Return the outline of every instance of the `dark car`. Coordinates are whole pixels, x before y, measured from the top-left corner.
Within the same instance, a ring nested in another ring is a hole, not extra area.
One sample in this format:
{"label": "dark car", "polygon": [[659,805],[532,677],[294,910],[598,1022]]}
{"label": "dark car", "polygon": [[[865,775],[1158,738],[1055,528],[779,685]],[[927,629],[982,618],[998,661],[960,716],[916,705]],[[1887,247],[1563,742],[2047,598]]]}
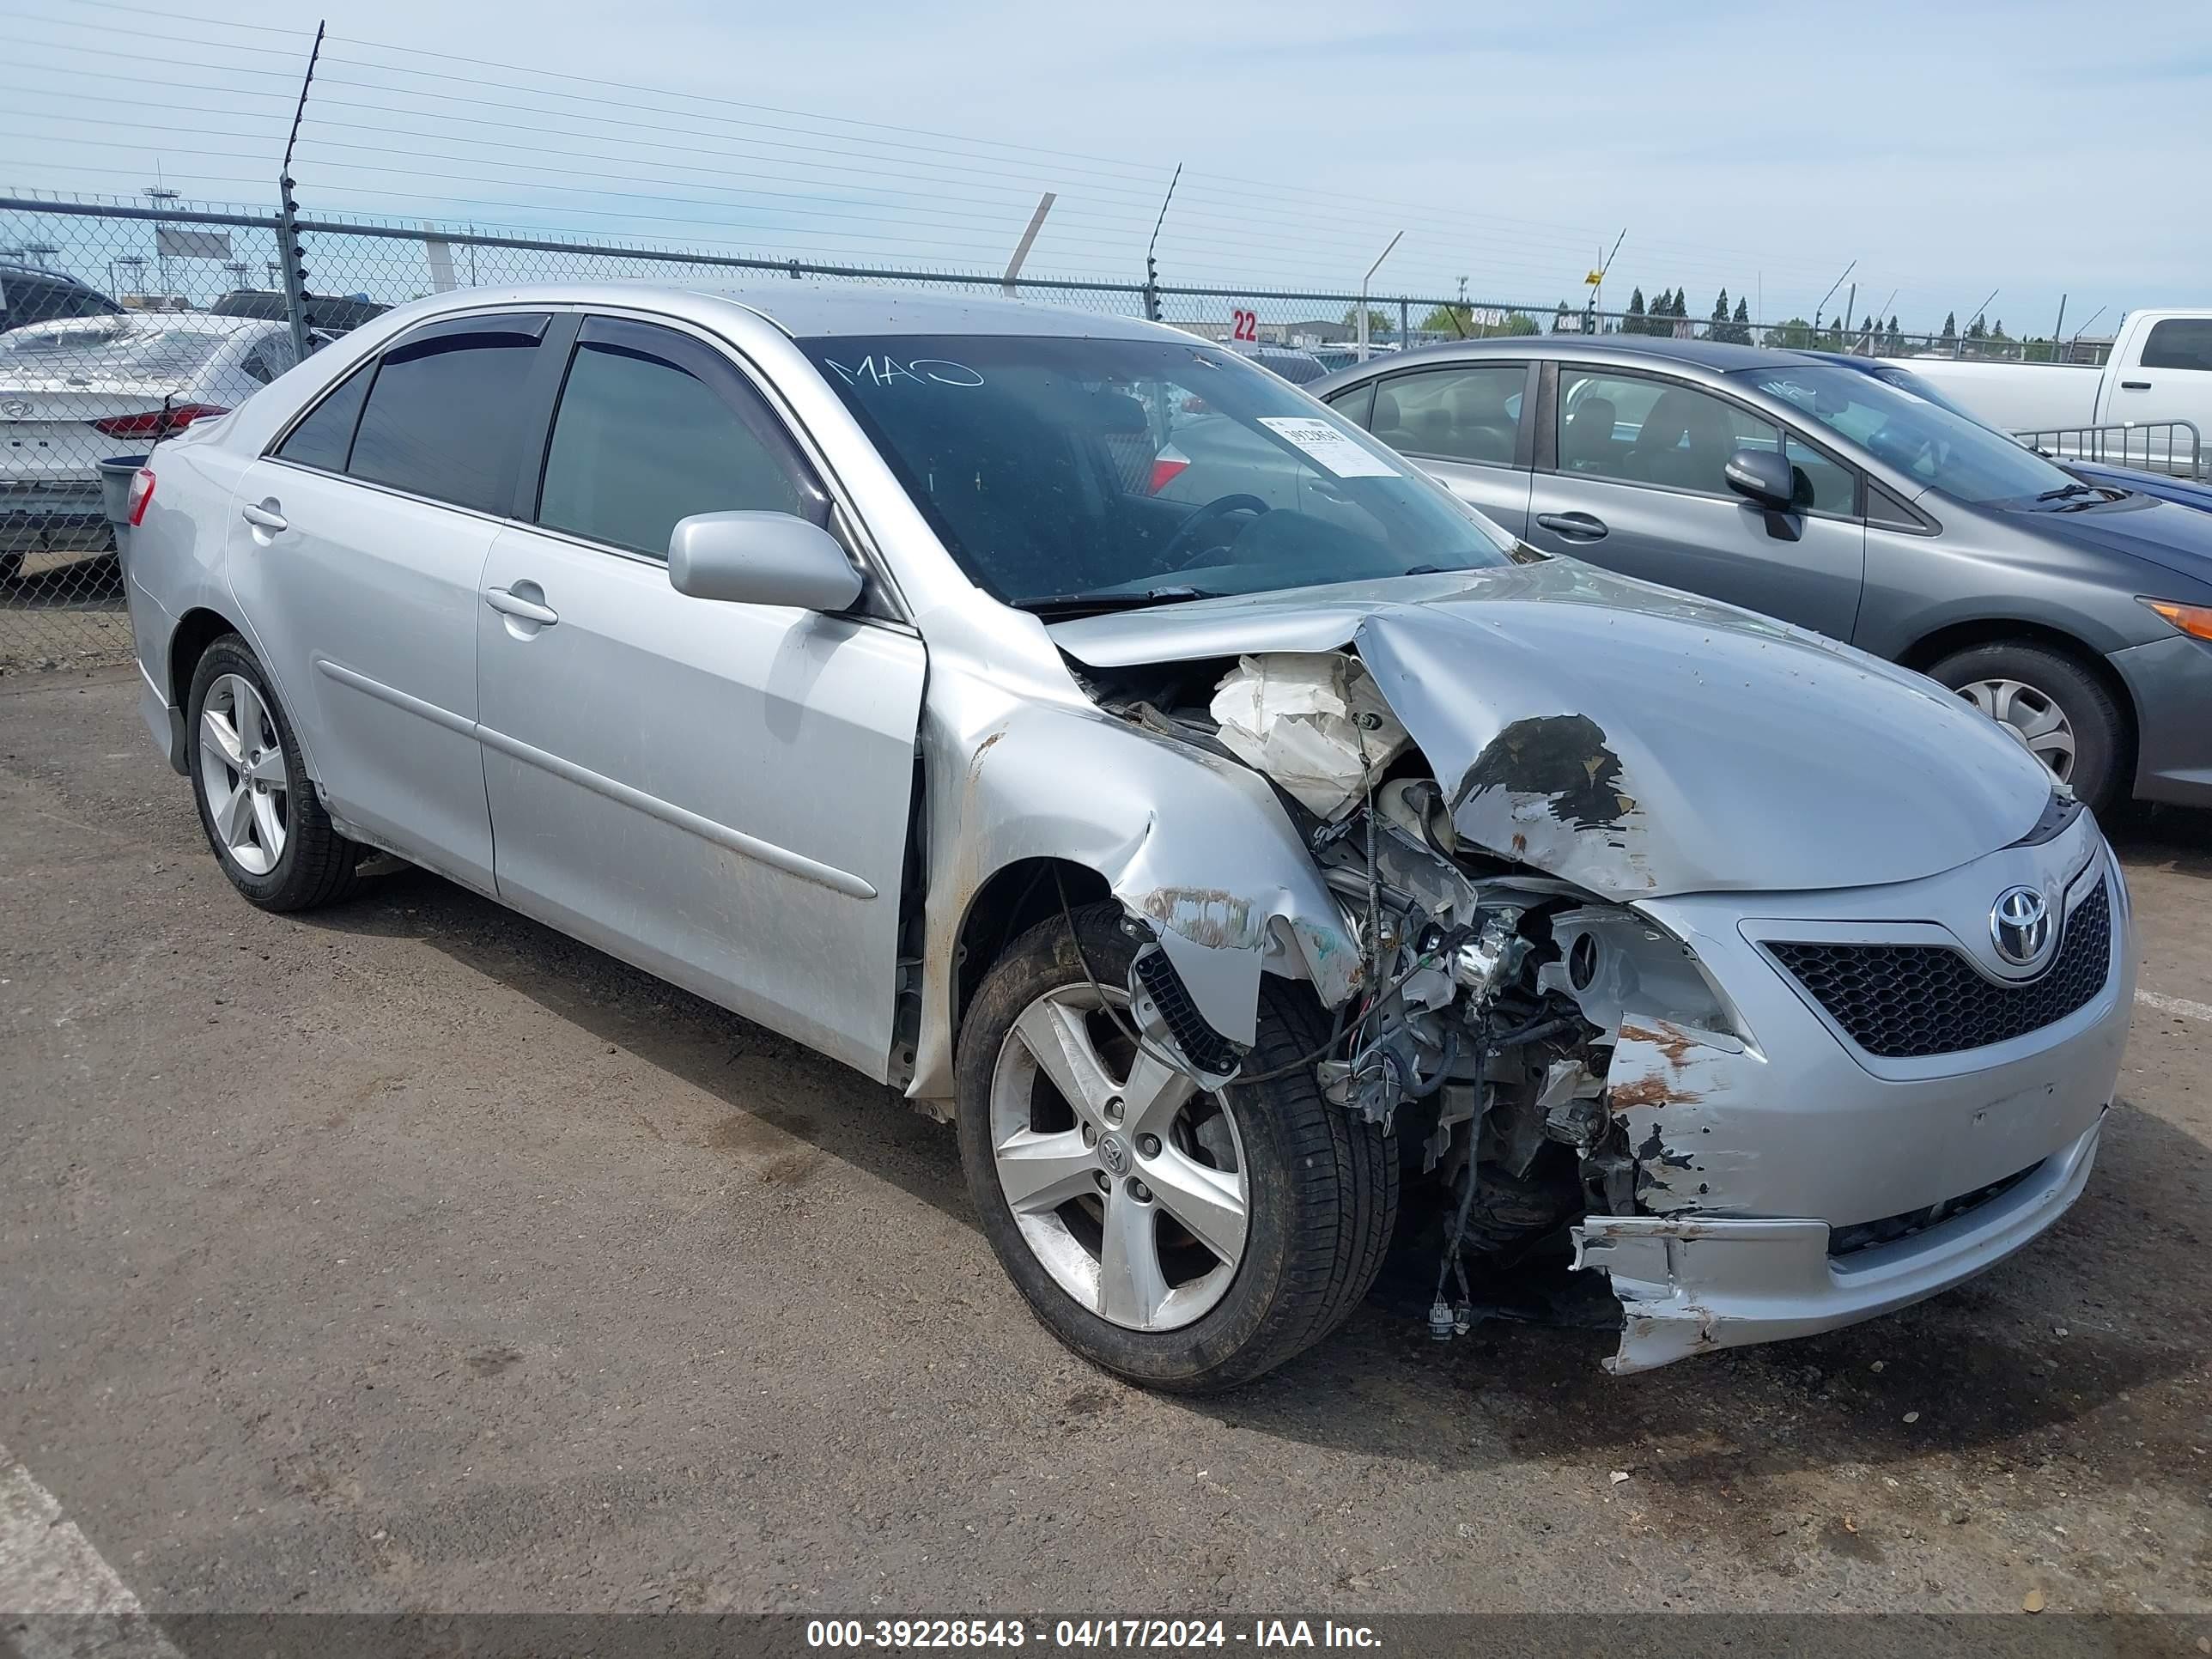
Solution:
{"label": "dark car", "polygon": [[20,264],[0,262],[0,332],[44,321],[121,313],[123,308],[117,301],[67,273]]}
{"label": "dark car", "polygon": [[[307,295],[304,299],[316,331],[333,336],[349,331],[390,309],[390,306],[360,296]],[[212,314],[286,321],[288,315],[284,294],[275,290],[237,289],[219,297],[210,308]]]}
{"label": "dark car", "polygon": [[1410,458],[1528,544],[1792,621],[1926,672],[2005,722],[2063,782],[2095,805],[2127,797],[2212,805],[2212,516],[2127,489],[2084,482],[2002,434],[1863,371],[1802,353],[1648,337],[1539,337],[1442,345],[1338,373],[1308,390]]}
{"label": "dark car", "polygon": [[[2163,472],[2069,459],[2055,462],[2076,479],[2096,485],[2116,487],[2212,513],[2212,481],[2195,481]],[[1925,379],[1893,361],[1839,353],[1810,352],[1804,355],[1849,367],[1946,409],[1965,419],[1979,421]]]}

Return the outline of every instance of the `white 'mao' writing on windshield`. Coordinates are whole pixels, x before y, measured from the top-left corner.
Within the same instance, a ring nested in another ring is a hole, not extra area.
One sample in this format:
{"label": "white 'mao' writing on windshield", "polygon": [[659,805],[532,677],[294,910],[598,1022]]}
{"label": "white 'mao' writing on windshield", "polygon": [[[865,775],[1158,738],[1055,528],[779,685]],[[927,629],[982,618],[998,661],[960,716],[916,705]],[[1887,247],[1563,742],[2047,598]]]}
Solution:
{"label": "white 'mao' writing on windshield", "polygon": [[984,384],[984,377],[972,367],[943,359],[919,358],[902,362],[887,354],[865,356],[857,366],[849,366],[824,358],[825,364],[848,384],[892,388],[907,383],[957,387],[977,387]]}

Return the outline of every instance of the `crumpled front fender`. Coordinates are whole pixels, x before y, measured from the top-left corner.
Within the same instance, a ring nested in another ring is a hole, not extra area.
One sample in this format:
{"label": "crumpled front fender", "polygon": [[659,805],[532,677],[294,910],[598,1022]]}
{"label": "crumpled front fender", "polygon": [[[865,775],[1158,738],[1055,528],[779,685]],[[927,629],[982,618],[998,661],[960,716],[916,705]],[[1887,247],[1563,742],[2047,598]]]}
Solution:
{"label": "crumpled front fender", "polygon": [[1360,953],[1339,904],[1269,786],[1249,769],[1148,732],[1091,707],[1008,697],[982,680],[939,681],[924,714],[927,884],[921,1027],[909,1095],[932,1100],[951,1093],[958,941],[971,904],[994,873],[1024,859],[1063,859],[1097,872],[1127,911],[1150,923],[1200,1012],[1219,1034],[1242,1045],[1254,1042],[1261,972],[1309,980],[1327,1006],[1343,1002],[1361,976]]}

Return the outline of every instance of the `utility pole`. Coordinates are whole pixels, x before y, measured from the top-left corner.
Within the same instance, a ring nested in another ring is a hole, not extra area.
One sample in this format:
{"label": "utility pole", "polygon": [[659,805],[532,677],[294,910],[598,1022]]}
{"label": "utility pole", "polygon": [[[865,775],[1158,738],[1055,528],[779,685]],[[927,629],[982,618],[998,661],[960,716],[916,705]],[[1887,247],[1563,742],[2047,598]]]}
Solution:
{"label": "utility pole", "polygon": [[1841,287],[1856,266],[1855,258],[1845,268],[1816,307],[1813,327],[1816,337],[1826,306],[1837,289]]}

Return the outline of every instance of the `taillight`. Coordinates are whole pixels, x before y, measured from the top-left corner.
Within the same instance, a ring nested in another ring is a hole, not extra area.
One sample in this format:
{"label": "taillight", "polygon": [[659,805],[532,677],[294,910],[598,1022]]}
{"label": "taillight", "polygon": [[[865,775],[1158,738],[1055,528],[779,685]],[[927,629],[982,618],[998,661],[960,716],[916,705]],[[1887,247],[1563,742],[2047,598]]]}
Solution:
{"label": "taillight", "polygon": [[184,429],[198,419],[222,415],[229,412],[226,407],[198,404],[184,404],[137,414],[106,417],[88,422],[94,429],[108,436],[161,439]]}
{"label": "taillight", "polygon": [[140,526],[153,497],[155,485],[155,475],[149,467],[142,466],[133,475],[129,489],[127,501],[127,523],[133,528]]}
{"label": "taillight", "polygon": [[1148,486],[1148,494],[1157,495],[1192,464],[1189,458],[1170,446],[1158,452],[1152,463]]}

